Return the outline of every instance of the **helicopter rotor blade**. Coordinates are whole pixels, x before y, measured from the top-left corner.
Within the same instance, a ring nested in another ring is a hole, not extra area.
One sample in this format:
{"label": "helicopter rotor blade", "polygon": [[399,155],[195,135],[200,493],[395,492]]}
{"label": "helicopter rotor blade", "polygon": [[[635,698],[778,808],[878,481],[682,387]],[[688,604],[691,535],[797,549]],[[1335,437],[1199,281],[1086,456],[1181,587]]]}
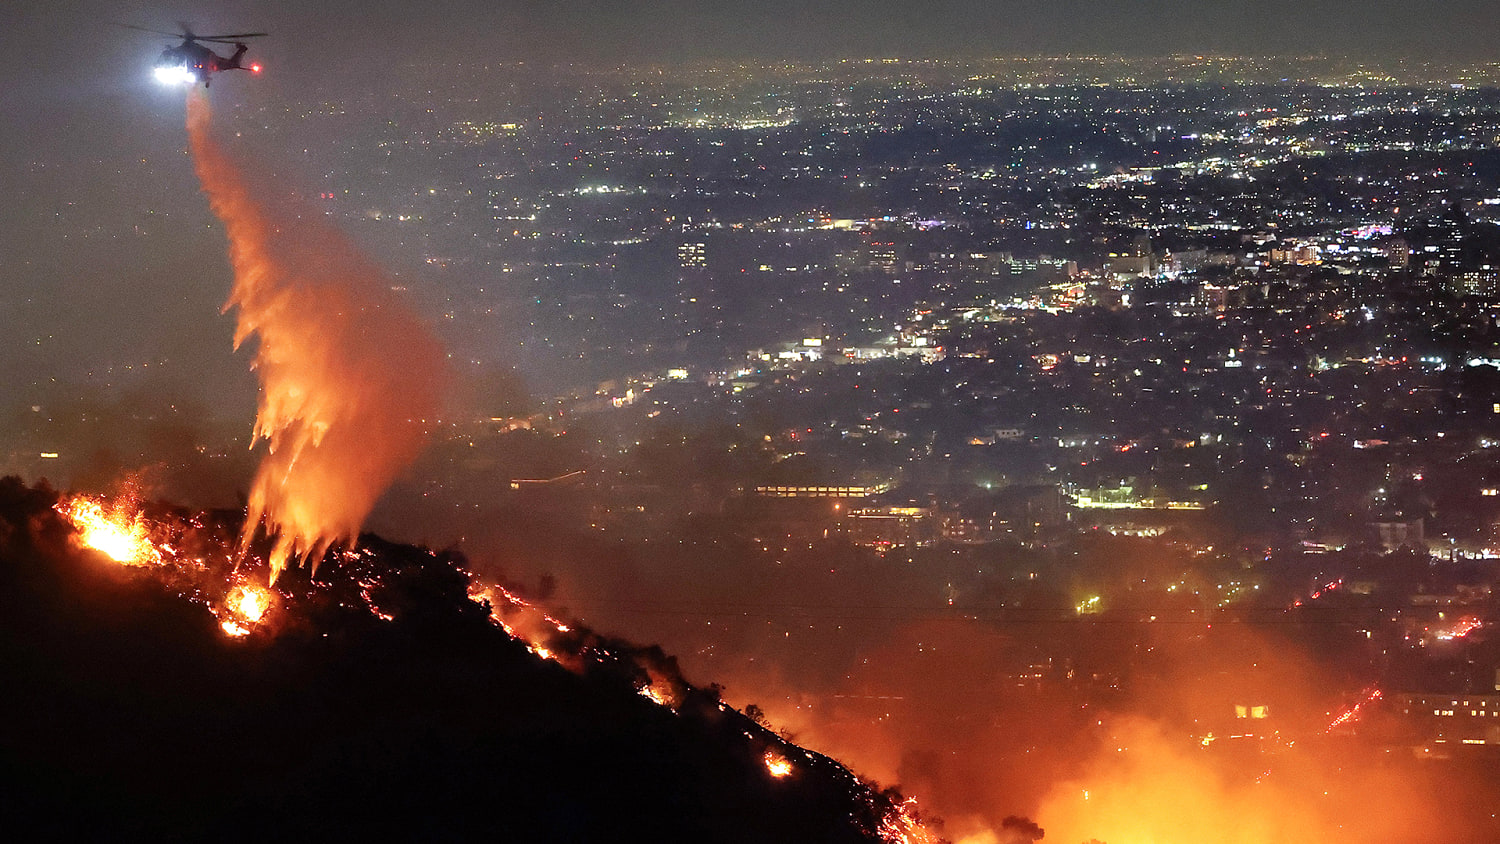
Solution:
{"label": "helicopter rotor blade", "polygon": [[268,36],[268,33],[260,32],[246,33],[222,35],[204,36],[193,36],[193,40],[220,43],[234,43],[240,39]]}
{"label": "helicopter rotor blade", "polygon": [[184,32],[171,32],[152,29],[129,24],[110,21],[109,24],[119,27],[131,29],[139,31],[176,38],[184,37]]}

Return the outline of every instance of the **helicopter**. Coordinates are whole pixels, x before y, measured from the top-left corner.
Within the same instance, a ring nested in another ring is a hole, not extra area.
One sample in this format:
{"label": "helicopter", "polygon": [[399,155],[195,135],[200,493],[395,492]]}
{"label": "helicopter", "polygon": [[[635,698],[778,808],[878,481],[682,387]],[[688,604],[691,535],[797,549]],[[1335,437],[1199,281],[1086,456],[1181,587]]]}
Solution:
{"label": "helicopter", "polygon": [[[156,34],[183,38],[180,45],[166,47],[155,63],[155,76],[163,82],[202,82],[206,89],[210,86],[212,75],[222,71],[238,69],[259,73],[262,67],[257,63],[242,65],[242,58],[249,48],[242,39],[265,36],[269,33],[258,32],[203,36],[194,34],[188,25],[180,23],[181,33],[154,30],[128,24],[116,24],[123,27]],[[231,56],[221,56],[203,43],[232,44],[237,48]]]}

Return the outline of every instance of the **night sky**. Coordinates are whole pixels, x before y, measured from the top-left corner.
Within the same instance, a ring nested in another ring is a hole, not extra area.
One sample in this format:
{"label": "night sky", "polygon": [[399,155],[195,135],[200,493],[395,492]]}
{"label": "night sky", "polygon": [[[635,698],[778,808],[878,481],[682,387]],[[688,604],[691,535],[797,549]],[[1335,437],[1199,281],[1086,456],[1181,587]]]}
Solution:
{"label": "night sky", "polygon": [[1500,8],[1482,0],[1422,4],[1389,0],[1264,0],[1255,4],[1228,0],[975,0],[794,2],[789,0],[737,3],[678,0],[581,0],[489,2],[479,0],[294,2],[290,0],[241,0],[201,5],[69,0],[57,3],[11,3],[4,13],[4,81],[87,74],[109,62],[126,62],[138,40],[99,27],[107,19],[167,30],[178,20],[192,21],[201,31],[267,30],[277,35],[276,57],[297,70],[310,70],[322,60],[355,64],[416,55],[435,60],[456,52],[536,60],[717,58],[726,56],[815,57],[876,54],[911,56],[1078,52],[1142,54],[1177,52],[1230,52],[1278,55],[1312,52],[1369,57],[1485,56],[1500,20]]}

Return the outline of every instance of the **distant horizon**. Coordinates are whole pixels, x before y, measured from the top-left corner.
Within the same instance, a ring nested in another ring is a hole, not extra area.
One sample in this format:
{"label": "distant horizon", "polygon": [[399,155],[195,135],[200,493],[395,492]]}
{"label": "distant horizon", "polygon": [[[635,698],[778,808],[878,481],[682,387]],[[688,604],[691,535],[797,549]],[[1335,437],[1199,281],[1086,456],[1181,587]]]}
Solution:
{"label": "distant horizon", "polygon": [[[937,0],[923,5],[886,0],[801,2],[771,0],[755,5],[662,0],[484,3],[471,0],[436,0],[419,8],[405,2],[332,0],[315,6],[283,0],[243,0],[211,9],[95,0],[64,0],[15,10],[7,18],[6,50],[0,52],[0,82],[15,84],[86,81],[137,61],[149,62],[169,38],[118,28],[114,23],[172,32],[185,20],[198,32],[268,32],[253,48],[266,57],[268,70],[292,67],[334,78],[350,73],[377,73],[389,64],[466,62],[475,59],[538,62],[633,63],[713,60],[812,61],[893,57],[914,60],[958,60],[990,57],[1075,56],[1142,58],[1177,56],[1268,58],[1316,56],[1361,62],[1484,63],[1500,61],[1492,34],[1500,30],[1500,6],[1475,0],[1455,0],[1431,8],[1387,0],[1277,0],[1253,5],[1214,0],[1139,0],[1130,4],[1059,0],[1045,4],[1003,0]],[[69,33],[68,62],[57,63],[59,33]]]}
{"label": "distant horizon", "polygon": [[[1143,56],[1063,53],[959,56],[848,56],[824,59],[740,57],[619,60],[456,60],[446,66],[445,73],[493,73],[510,68],[520,73],[545,71],[584,75],[649,74],[684,75],[729,72],[813,73],[821,71],[853,72],[867,65],[869,79],[906,70],[934,74],[929,81],[938,81],[943,70],[959,73],[994,73],[994,78],[973,80],[990,84],[1058,85],[1265,84],[1314,85],[1335,87],[1394,84],[1411,87],[1500,88],[1500,61],[1425,60],[1388,57],[1379,61],[1331,55],[1275,56],[1219,54],[1170,54]],[[431,66],[419,60],[392,65],[387,78],[394,82],[411,73],[424,80]]]}
{"label": "distant horizon", "polygon": [[[1429,68],[1460,70],[1491,69],[1500,71],[1500,59],[1426,58],[1395,56],[1372,58],[1334,54],[1279,55],[1244,53],[1175,53],[1145,54],[1066,52],[1038,53],[952,54],[851,54],[818,58],[790,56],[756,56],[752,55],[709,57],[595,59],[457,58],[450,65],[454,67],[563,67],[593,70],[704,68],[723,66],[765,68],[781,65],[792,67],[822,67],[845,64],[864,64],[958,66],[991,63],[1033,62],[1087,62],[1129,64],[1151,63],[1232,62],[1254,62],[1270,67],[1326,63],[1364,69],[1387,70]],[[419,58],[395,64],[400,67],[432,66]]]}

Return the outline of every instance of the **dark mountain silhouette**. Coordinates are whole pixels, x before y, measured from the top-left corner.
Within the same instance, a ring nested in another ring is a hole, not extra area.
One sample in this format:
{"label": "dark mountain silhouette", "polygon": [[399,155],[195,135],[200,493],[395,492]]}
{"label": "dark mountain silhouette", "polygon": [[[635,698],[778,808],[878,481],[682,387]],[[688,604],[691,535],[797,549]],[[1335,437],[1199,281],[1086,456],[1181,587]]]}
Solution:
{"label": "dark mountain silhouette", "polygon": [[[459,558],[363,537],[357,562],[324,564],[315,583],[304,571],[288,572],[277,587],[287,600],[275,633],[228,638],[185,581],[117,565],[71,541],[69,525],[52,510],[56,493],[9,478],[0,480],[0,677],[0,825],[53,838],[109,836],[133,839],[477,839],[547,841],[874,842],[897,798],[874,790],[833,760],[794,747],[705,691],[683,684],[675,712],[638,694],[643,671],[675,673],[674,663],[663,654],[579,632],[597,658],[576,672],[540,658],[490,622],[486,608],[471,601]],[[797,762],[793,775],[770,777],[763,758],[769,749]],[[372,592],[392,621],[378,619],[365,605]]]}

